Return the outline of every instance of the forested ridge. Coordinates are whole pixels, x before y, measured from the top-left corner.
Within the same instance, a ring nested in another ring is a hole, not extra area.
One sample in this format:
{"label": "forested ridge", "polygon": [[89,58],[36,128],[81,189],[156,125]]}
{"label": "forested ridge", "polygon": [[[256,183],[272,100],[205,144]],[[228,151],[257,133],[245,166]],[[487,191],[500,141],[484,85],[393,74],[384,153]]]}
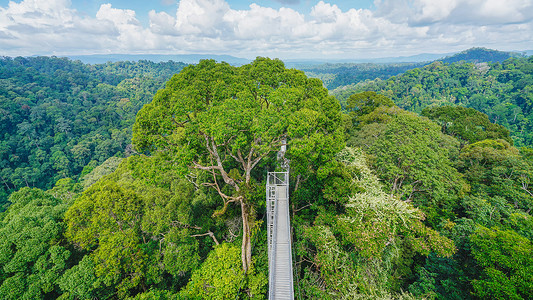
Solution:
{"label": "forested ridge", "polygon": [[[414,69],[421,68],[433,62],[431,61],[424,61],[422,62],[370,63],[329,63],[317,65],[303,65],[298,68],[302,70],[309,76],[318,78],[322,80],[326,88],[333,90],[342,87],[348,86],[362,82],[369,81],[376,79],[386,80],[393,76],[402,74],[409,70]],[[460,62],[477,63],[481,64],[490,62],[493,63],[500,63],[512,57],[524,57],[521,53],[500,51],[484,48],[471,48],[464,51],[436,60],[447,64]]]}
{"label": "forested ridge", "polygon": [[362,82],[378,78],[383,79],[388,79],[389,77],[404,73],[408,70],[425,66],[427,63],[385,63],[381,64],[373,63],[359,63],[353,64],[345,63],[305,66],[299,67],[309,76],[319,78],[323,82],[325,87],[331,90],[343,86],[358,82]]}
{"label": "forested ridge", "polygon": [[391,98],[401,108],[419,113],[426,107],[443,106],[447,105],[468,107],[473,108],[488,115],[491,122],[502,125],[511,131],[511,136],[517,146],[531,146],[533,142],[532,130],[533,80],[533,56],[518,58],[511,58],[501,63],[492,63],[488,62],[472,63],[462,62],[447,64],[438,61],[424,67],[410,70],[400,75],[384,80],[377,79],[369,82],[363,82],[335,89],[331,92],[343,103],[353,92],[368,91],[373,91]]}
{"label": "forested ridge", "polygon": [[281,169],[277,152],[284,142],[291,165],[290,191],[295,297],[306,299],[531,299],[533,288],[533,189],[533,153],[527,129],[532,86],[533,58],[512,58],[500,63],[434,63],[385,80],[368,81],[334,91],[332,97],[319,79],[307,77],[302,71],[287,69],[279,59],[260,58],[240,67],[208,60],[187,66],[179,63],[123,62],[91,66],[63,58],[5,58],[0,61],[1,172],[4,187],[5,211],[0,214],[0,299],[266,299],[268,291],[268,263],[265,215],[265,182],[267,172]]}

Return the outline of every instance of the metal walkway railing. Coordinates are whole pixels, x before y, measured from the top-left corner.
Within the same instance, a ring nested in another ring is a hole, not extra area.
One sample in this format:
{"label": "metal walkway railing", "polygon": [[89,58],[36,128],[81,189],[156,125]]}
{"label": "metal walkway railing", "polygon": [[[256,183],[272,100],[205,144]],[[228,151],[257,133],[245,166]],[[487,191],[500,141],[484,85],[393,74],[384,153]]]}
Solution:
{"label": "metal walkway railing", "polygon": [[289,208],[289,176],[288,172],[268,172],[266,191],[267,211],[268,248],[269,264],[269,300],[294,299],[292,261]]}

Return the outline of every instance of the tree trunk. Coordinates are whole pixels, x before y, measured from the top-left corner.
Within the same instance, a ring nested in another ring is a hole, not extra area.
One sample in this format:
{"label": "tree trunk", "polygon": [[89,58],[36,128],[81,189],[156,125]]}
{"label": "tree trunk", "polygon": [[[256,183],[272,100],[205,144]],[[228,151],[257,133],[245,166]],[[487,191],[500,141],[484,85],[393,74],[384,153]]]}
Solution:
{"label": "tree trunk", "polygon": [[243,226],[243,236],[241,248],[241,256],[243,269],[246,274],[251,267],[252,262],[251,243],[251,238],[250,217],[250,213],[248,208],[244,200],[245,199],[241,199],[241,210]]}

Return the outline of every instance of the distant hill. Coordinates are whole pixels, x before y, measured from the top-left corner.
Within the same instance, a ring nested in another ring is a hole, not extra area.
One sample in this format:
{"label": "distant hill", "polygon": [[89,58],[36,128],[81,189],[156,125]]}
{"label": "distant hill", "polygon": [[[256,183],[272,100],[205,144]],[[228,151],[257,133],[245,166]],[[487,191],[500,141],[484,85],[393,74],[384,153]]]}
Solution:
{"label": "distant hill", "polygon": [[471,48],[469,49],[450,56],[438,60],[447,63],[452,63],[462,61],[473,63],[490,62],[502,62],[511,57],[521,57],[525,55],[515,52],[508,52],[500,51],[484,48]]}
{"label": "distant hill", "polygon": [[321,79],[325,87],[331,90],[341,86],[344,86],[358,83],[367,80],[373,80],[377,78],[386,79],[403,73],[411,69],[423,67],[429,63],[426,62],[419,63],[348,63],[326,64],[296,67],[305,72],[307,76]]}
{"label": "distant hill", "polygon": [[[397,64],[400,63],[428,63],[437,60],[449,63],[460,61],[475,62],[500,62],[512,56],[521,56],[533,54],[533,50],[517,52],[506,52],[482,48],[473,48],[457,53],[425,53],[409,56],[388,57],[376,58],[363,58],[329,59],[283,59],[287,67],[302,69],[324,64],[361,63]],[[233,65],[242,65],[251,62],[250,59],[227,55],[197,54],[177,54],[173,55],[157,54],[95,54],[93,55],[72,55],[67,57],[73,60],[79,60],[84,63],[89,64],[102,64],[110,62],[129,61],[135,62],[142,60],[152,61],[157,63],[169,61],[182,62],[188,64],[196,64],[202,59],[213,59],[220,62],[223,61]]]}
{"label": "distant hill", "polygon": [[289,59],[283,60],[288,67],[294,67],[299,69],[313,67],[318,65],[329,64],[363,64],[367,63],[380,64],[393,64],[416,63],[421,63],[425,62],[428,63],[444,57],[454,53],[442,53],[438,54],[426,53],[416,54],[418,55],[406,56],[391,57],[371,58],[364,58],[366,59],[356,57],[352,58],[340,59]]}
{"label": "distant hill", "polygon": [[213,59],[219,62],[223,61],[233,65],[242,65],[251,62],[251,60],[227,55],[194,54],[180,55],[181,54],[171,55],[145,54],[96,54],[94,55],[85,55],[69,56],[67,57],[73,60],[79,60],[84,63],[89,64],[101,64],[109,62],[130,61],[134,62],[142,60],[146,60],[156,62],[156,63],[169,61],[182,62],[188,64],[196,64],[202,59]]}
{"label": "distant hill", "polygon": [[533,54],[533,50],[518,51],[508,52],[489,49],[480,47],[476,47],[465,50],[461,52],[435,53],[421,53],[416,55],[408,56],[369,58],[365,59],[356,57],[345,59],[290,59],[284,60],[287,66],[301,69],[313,67],[325,64],[360,64],[364,63],[387,64],[422,63],[429,63],[435,61],[441,61],[447,63],[451,63],[461,61],[465,61],[474,63],[487,62],[501,62],[511,57],[521,57]]}
{"label": "distant hill", "polygon": [[413,56],[404,57],[372,59],[373,63],[363,63],[359,62],[351,63],[344,62],[338,63],[330,63],[314,64],[310,61],[301,60],[299,64],[294,61],[289,61],[288,65],[304,71],[308,76],[321,79],[326,87],[331,90],[343,86],[347,86],[368,80],[372,80],[379,78],[383,80],[403,73],[411,69],[424,67],[432,62],[437,61],[448,63],[464,61],[472,63],[501,62],[511,57],[524,57],[524,52],[506,52],[483,48],[472,48],[452,55],[450,54],[421,54]]}

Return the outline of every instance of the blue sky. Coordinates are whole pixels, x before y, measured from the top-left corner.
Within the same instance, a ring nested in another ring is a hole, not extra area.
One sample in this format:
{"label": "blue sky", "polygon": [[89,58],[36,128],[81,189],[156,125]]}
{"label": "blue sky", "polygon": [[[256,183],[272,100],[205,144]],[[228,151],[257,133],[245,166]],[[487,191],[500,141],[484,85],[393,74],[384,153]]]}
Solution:
{"label": "blue sky", "polygon": [[[148,15],[149,11],[153,10],[166,12],[170,14],[175,13],[179,0],[173,0],[138,1],[124,0],[116,0],[112,1],[100,0],[91,1],[87,0],[72,0],[71,2],[73,7],[82,13],[90,15],[95,15],[102,4],[112,3],[113,7],[121,9],[131,9],[135,11],[138,19],[144,24],[148,24],[149,20]],[[247,10],[253,2],[262,6],[278,9],[285,7],[294,9],[303,14],[308,14],[311,10],[319,1],[303,0],[261,0],[257,1],[239,0],[228,1],[231,8],[239,10]],[[375,7],[373,0],[341,0],[339,1],[330,1],[341,9],[346,11],[352,8],[363,9],[370,9]]]}
{"label": "blue sky", "polygon": [[[119,0],[110,1],[100,0],[91,1],[85,0],[72,0],[71,2],[73,7],[81,11],[94,14],[98,11],[100,5],[107,3],[112,3],[114,7],[124,9],[132,9],[136,11],[140,14],[147,14],[150,10],[174,12],[178,4],[178,0],[137,1]],[[269,0],[249,1],[247,0],[233,0],[228,2],[233,9],[245,9],[249,8],[250,4],[255,3],[266,7],[270,7],[278,9],[282,7],[287,7],[295,9],[302,13],[308,13],[314,5],[320,1],[302,0],[279,0],[281,1]],[[337,1],[331,1],[343,10],[347,10],[351,8],[370,8],[374,7],[374,0],[341,0]],[[5,0],[1,3],[5,3],[10,2]]]}
{"label": "blue sky", "polygon": [[312,1],[308,0],[156,0],[152,1],[122,0],[18,0],[10,1],[0,0],[0,55],[8,56],[27,55],[72,55],[95,54],[226,54],[249,58],[264,56],[284,58],[351,58],[356,59],[413,55],[421,53],[446,53],[464,50],[471,47],[486,47],[501,50],[533,50],[533,1],[529,0],[335,0]]}

